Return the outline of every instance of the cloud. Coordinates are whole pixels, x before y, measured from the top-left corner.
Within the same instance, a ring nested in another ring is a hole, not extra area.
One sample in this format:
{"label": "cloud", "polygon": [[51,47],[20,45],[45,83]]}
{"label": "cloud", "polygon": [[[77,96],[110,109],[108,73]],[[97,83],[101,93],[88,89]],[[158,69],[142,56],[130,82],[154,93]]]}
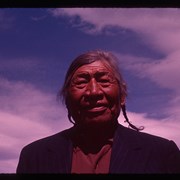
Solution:
{"label": "cloud", "polygon": [[[166,103],[163,106],[163,111],[166,112],[166,115],[178,121],[179,121],[180,111],[180,85],[179,87],[180,71],[179,72],[180,63],[179,59],[180,53],[178,52],[172,53],[162,59],[157,59],[159,60],[155,61],[149,58],[137,57],[136,57],[129,55],[123,55],[115,52],[116,56],[118,57],[120,61],[120,65],[125,69],[131,72],[136,76],[140,78],[147,78],[153,82],[160,87],[172,91],[170,92],[167,98],[167,95],[163,97],[167,99]],[[180,131],[180,127],[179,125],[179,129]]]}
{"label": "cloud", "polygon": [[[71,23],[76,25],[76,27],[78,23],[80,28],[82,26],[84,31],[88,33],[90,32],[95,33],[102,32],[104,28],[109,27],[109,26],[123,28],[124,30],[128,29],[132,30],[141,36],[147,44],[150,43],[155,48],[157,48],[166,53],[179,50],[180,45],[180,41],[177,40],[180,39],[180,25],[179,21],[180,15],[180,10],[177,8],[63,8],[56,8],[49,11],[53,16],[58,17],[70,17]],[[94,25],[89,27],[89,24]]]}
{"label": "cloud", "polygon": [[7,173],[14,173],[17,165],[19,154],[23,146],[24,146],[34,140],[41,138],[50,134],[53,133],[52,129],[47,126],[47,124],[39,123],[35,121],[35,122],[20,116],[8,113],[2,112],[0,112],[0,120],[1,124],[0,129],[0,142],[1,140],[0,149],[0,172]]}
{"label": "cloud", "polygon": [[44,121],[45,118],[47,123],[48,117],[53,116],[50,118],[56,120],[59,118],[60,114],[60,107],[56,106],[58,105],[56,101],[56,95],[53,96],[39,90],[29,83],[22,82],[20,81],[12,82],[7,80],[3,78],[0,78],[0,92],[1,97],[0,108],[5,111],[17,115],[21,115],[21,116],[32,120],[33,121],[34,117],[38,117],[38,121]]}
{"label": "cloud", "polygon": [[4,70],[9,71],[14,70],[12,71],[21,70],[22,72],[22,69],[26,71],[31,70],[39,65],[39,60],[34,58],[28,58],[30,59],[24,58],[19,58],[7,59],[0,57],[0,70],[2,71]]}
{"label": "cloud", "polygon": [[65,108],[56,102],[56,95],[49,94],[38,89],[31,84],[19,81],[17,82],[9,81],[4,78],[0,78],[0,116],[0,124],[1,122],[0,131],[0,172],[7,173],[14,173],[17,165],[19,154],[22,147],[31,142],[37,139],[53,134],[71,126],[68,120]]}
{"label": "cloud", "polygon": [[[178,147],[180,148],[180,128],[180,122],[178,118],[174,119],[174,117],[170,118],[165,118],[159,121],[158,121],[155,119],[147,118],[147,114],[145,113],[140,114],[142,113],[127,112],[128,117],[131,123],[138,127],[142,126],[146,127],[145,128],[142,132],[150,133],[151,134],[169,139],[175,141]],[[120,115],[119,120],[120,123],[127,127],[129,125],[126,123],[124,123],[124,117],[121,116],[123,115]]]}
{"label": "cloud", "polygon": [[178,81],[180,77],[180,71],[178,70],[180,66],[180,62],[179,60],[180,54],[179,52],[175,52],[168,55],[165,58],[156,60],[148,58],[141,57],[137,57],[130,55],[125,55],[114,52],[118,58],[120,62],[120,65],[125,69],[131,71],[133,71],[136,76],[140,78],[147,78],[149,79],[161,87],[166,88],[172,90],[179,95],[180,91],[180,86],[178,85]]}
{"label": "cloud", "polygon": [[180,63],[179,59],[180,55],[180,52],[174,52],[170,54],[166,56],[167,57],[163,59],[157,63],[153,66],[152,67],[150,63],[149,65],[149,69],[145,69],[148,71],[146,73],[151,79],[162,87],[167,88],[174,90],[174,92],[180,94],[180,87],[178,84],[180,76],[180,70],[179,72]]}

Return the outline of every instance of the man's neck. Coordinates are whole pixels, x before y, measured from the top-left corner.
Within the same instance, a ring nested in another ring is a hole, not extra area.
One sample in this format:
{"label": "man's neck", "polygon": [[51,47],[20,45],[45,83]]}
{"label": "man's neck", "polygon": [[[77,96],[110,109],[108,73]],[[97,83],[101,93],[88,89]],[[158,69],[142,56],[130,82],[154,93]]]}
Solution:
{"label": "man's neck", "polygon": [[118,123],[111,123],[107,124],[104,124],[100,126],[101,125],[93,126],[76,126],[75,129],[76,129],[73,137],[73,141],[74,145],[80,147],[83,151],[90,152],[95,152],[99,151],[102,147],[103,146],[108,143],[112,143],[113,137]]}

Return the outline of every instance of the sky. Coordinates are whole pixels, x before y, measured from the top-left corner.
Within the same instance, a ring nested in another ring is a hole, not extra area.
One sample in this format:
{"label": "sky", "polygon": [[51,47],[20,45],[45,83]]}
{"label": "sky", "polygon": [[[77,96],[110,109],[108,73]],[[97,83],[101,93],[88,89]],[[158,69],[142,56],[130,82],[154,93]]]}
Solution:
{"label": "sky", "polygon": [[[128,88],[128,96],[126,100],[127,112],[130,121],[137,126],[145,126],[144,132],[163,137],[174,141],[180,148],[180,87],[179,83],[180,75],[180,9],[176,8],[85,8],[74,8],[0,8],[0,143],[0,173],[15,173],[18,160],[21,149],[29,143],[36,140],[56,133],[72,126],[67,117],[67,111],[65,107],[61,102],[57,101],[57,93],[62,86],[67,69],[72,61],[79,55],[90,50],[100,49],[113,52],[119,58],[119,65]],[[119,121],[123,126],[128,126],[122,114],[120,114]]]}

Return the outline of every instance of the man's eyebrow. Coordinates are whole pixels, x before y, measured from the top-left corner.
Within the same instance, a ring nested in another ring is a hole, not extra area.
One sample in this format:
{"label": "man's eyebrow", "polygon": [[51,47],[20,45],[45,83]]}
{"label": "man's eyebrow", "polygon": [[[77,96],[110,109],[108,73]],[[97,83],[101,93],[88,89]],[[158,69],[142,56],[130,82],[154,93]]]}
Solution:
{"label": "man's eyebrow", "polygon": [[95,73],[96,74],[107,74],[111,72],[104,70],[100,70]]}
{"label": "man's eyebrow", "polygon": [[102,76],[107,75],[112,73],[106,70],[105,71],[101,70],[102,71],[97,71],[95,74],[95,76]]}
{"label": "man's eyebrow", "polygon": [[81,71],[83,72],[79,72],[75,74],[74,73],[74,77],[84,77],[89,76],[89,73],[85,71]]}

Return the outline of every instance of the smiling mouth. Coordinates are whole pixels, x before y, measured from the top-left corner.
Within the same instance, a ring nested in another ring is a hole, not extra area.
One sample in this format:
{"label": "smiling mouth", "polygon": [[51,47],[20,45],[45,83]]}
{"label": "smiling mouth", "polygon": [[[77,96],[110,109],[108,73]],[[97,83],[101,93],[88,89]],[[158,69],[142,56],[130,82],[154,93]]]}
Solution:
{"label": "smiling mouth", "polygon": [[94,107],[89,108],[88,107],[87,112],[92,113],[100,113],[104,112],[107,108],[106,106],[96,106]]}

